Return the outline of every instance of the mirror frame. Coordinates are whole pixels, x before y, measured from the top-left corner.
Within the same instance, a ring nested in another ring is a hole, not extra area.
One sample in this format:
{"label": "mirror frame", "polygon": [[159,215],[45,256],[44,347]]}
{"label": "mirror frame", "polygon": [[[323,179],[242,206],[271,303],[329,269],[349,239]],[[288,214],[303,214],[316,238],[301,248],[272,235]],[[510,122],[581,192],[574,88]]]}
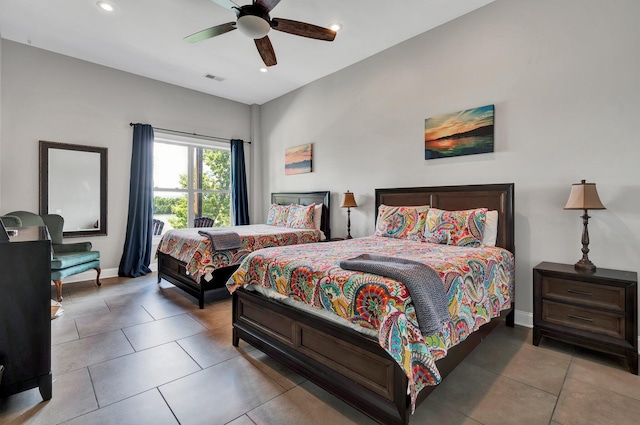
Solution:
{"label": "mirror frame", "polygon": [[55,149],[88,152],[94,152],[100,154],[100,218],[99,227],[94,230],[64,231],[62,236],[67,237],[100,236],[107,236],[107,158],[108,148],[44,141],[41,140],[39,147],[39,215],[49,214],[49,155],[49,149]]}

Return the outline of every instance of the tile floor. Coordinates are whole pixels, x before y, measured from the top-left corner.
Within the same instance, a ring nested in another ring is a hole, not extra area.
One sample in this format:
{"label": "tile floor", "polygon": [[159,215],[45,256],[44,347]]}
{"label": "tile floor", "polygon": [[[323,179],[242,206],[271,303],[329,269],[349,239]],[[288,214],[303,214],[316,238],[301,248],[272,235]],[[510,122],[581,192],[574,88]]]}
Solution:
{"label": "tile floor", "polygon": [[[64,284],[64,315],[52,321],[52,345],[53,399],[43,403],[36,388],[0,400],[0,424],[229,424],[233,425],[372,424],[370,419],[295,373],[280,365],[243,341],[238,349],[231,345],[231,299],[212,292],[204,310],[199,310],[194,299],[164,281],[158,286],[155,274],[139,279],[105,278],[100,289],[90,282]],[[640,377],[629,374],[621,360],[545,339],[538,348],[531,345],[531,330],[523,327],[510,328],[500,325],[432,394],[416,411],[409,424],[556,424],[638,424],[640,416]]]}

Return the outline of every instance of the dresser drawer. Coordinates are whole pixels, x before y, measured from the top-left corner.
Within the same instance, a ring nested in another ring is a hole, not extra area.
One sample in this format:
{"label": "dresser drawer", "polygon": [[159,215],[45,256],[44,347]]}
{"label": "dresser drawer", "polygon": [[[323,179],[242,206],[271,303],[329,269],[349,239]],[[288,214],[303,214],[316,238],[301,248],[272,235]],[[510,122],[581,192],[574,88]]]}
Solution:
{"label": "dresser drawer", "polygon": [[546,322],[595,333],[609,336],[620,339],[625,339],[625,316],[622,314],[611,313],[600,311],[543,300],[542,305],[542,320]]}
{"label": "dresser drawer", "polygon": [[583,305],[589,307],[595,307],[608,310],[625,312],[625,287],[610,286],[547,276],[542,276],[542,297],[546,299]]}

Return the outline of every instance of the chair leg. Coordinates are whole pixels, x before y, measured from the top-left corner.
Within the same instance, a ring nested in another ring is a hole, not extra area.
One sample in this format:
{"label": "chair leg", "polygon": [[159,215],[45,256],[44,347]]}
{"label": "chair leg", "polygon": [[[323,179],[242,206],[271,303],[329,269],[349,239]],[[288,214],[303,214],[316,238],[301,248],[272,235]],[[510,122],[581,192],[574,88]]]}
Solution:
{"label": "chair leg", "polygon": [[97,276],[96,280],[97,286],[101,286],[100,277],[101,272],[101,268],[97,268],[95,269],[97,272]]}
{"label": "chair leg", "polygon": [[58,302],[62,302],[63,299],[62,294],[62,280],[54,280],[54,281],[56,288],[57,296],[57,300]]}

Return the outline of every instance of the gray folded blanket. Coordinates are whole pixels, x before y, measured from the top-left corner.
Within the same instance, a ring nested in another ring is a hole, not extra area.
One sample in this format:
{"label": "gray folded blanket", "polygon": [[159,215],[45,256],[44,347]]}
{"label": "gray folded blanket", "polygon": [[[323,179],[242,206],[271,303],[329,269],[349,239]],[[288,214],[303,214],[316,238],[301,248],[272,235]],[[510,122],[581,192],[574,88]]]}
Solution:
{"label": "gray folded blanket", "polygon": [[451,319],[448,309],[448,302],[443,283],[438,274],[430,266],[414,261],[400,258],[369,254],[363,254],[340,262],[340,267],[347,270],[359,271],[388,277],[403,283],[411,294],[421,332],[426,337],[433,334],[441,329],[443,324]]}
{"label": "gray folded blanket", "polygon": [[208,237],[211,243],[212,249],[215,251],[224,251],[238,249],[242,247],[242,241],[240,237],[236,232],[230,231],[201,230],[200,230],[199,229],[198,233],[203,236]]}

